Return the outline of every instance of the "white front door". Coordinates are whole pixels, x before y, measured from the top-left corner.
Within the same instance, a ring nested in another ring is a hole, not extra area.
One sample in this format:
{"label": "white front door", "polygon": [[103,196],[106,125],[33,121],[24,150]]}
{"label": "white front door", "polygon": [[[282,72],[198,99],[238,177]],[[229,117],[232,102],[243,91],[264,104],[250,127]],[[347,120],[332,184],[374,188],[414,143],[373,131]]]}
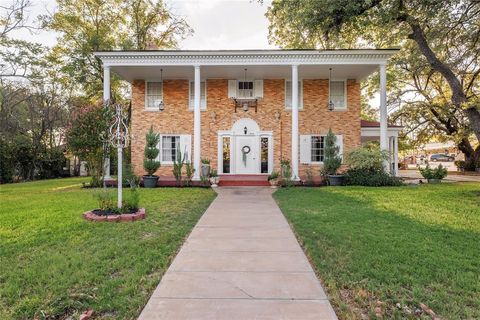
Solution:
{"label": "white front door", "polygon": [[235,170],[237,174],[255,174],[259,173],[259,167],[258,146],[258,136],[250,136],[235,136]]}

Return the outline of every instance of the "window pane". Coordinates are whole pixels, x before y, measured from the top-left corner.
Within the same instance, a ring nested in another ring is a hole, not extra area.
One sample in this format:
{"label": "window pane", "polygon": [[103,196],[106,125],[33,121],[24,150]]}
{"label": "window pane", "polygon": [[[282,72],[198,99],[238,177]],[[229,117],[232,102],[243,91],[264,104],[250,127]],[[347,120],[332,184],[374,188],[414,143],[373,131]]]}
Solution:
{"label": "window pane", "polygon": [[177,159],[177,152],[179,148],[180,141],[180,137],[178,136],[162,136],[162,159],[160,160],[167,162],[171,162],[175,159]]}
{"label": "window pane", "polygon": [[223,137],[223,173],[230,173],[230,137]]}
{"label": "window pane", "polygon": [[261,140],[261,173],[268,173],[269,168],[268,167],[268,138],[266,137],[262,137]]}
{"label": "window pane", "polygon": [[311,161],[314,162],[323,162],[324,156],[324,136],[312,136],[311,139]]}
{"label": "window pane", "polygon": [[160,82],[147,82],[146,94],[147,96],[147,108],[158,108],[158,106],[162,99],[162,83]]}
{"label": "window pane", "polygon": [[334,103],[334,107],[341,108],[345,107],[345,82],[343,81],[331,81],[330,88],[330,100]]}

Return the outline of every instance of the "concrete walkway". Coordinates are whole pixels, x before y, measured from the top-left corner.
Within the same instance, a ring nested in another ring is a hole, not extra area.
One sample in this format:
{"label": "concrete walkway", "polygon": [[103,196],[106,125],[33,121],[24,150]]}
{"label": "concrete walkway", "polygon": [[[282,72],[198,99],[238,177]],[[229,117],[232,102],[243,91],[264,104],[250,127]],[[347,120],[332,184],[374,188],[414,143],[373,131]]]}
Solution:
{"label": "concrete walkway", "polygon": [[333,310],[321,286],[282,213],[271,196],[272,189],[263,187],[223,187],[217,189],[219,194],[197,224],[151,297],[139,318],[143,320],[158,319],[206,319],[210,320],[219,319],[283,319],[337,319]]}

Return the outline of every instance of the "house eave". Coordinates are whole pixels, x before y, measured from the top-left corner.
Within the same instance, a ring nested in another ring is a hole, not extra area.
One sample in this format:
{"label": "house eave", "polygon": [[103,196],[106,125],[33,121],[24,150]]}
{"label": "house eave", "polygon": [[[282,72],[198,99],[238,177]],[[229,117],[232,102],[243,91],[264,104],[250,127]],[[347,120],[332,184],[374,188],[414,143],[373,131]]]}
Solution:
{"label": "house eave", "polygon": [[393,55],[399,51],[396,49],[361,49],[357,50],[230,50],[213,51],[179,50],[132,51],[98,51],[93,53],[107,66],[140,66],[151,65],[156,66],[160,65],[169,66],[206,65],[204,66],[214,65],[218,66],[227,65],[289,65],[293,64],[308,65],[328,65],[351,64],[367,64],[371,65],[386,64],[388,60]]}

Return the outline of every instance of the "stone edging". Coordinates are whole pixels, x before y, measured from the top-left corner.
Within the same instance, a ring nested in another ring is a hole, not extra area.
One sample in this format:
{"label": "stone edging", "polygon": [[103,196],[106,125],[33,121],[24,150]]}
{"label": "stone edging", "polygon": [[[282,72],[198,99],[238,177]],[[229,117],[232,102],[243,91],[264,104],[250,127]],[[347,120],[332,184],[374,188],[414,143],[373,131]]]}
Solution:
{"label": "stone edging", "polygon": [[131,221],[140,220],[145,218],[145,208],[139,208],[138,211],[132,214],[106,215],[102,216],[94,214],[92,211],[88,211],[84,213],[83,214],[83,218],[90,221],[97,221],[116,222],[120,222]]}

